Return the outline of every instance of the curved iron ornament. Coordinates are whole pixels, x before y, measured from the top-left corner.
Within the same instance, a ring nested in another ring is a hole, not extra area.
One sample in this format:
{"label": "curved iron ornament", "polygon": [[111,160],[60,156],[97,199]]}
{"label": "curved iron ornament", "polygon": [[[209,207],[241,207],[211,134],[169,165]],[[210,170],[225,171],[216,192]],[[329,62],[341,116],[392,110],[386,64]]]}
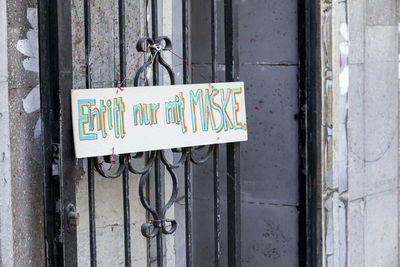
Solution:
{"label": "curved iron ornament", "polygon": [[[140,174],[139,187],[139,197],[142,205],[151,215],[153,219],[148,222],[142,224],[141,229],[142,235],[148,238],[156,237],[160,233],[167,235],[173,234],[176,230],[178,225],[175,219],[166,218],[166,212],[172,206],[176,199],[178,194],[178,183],[176,174],[174,169],[181,167],[188,161],[195,164],[204,164],[213,154],[215,147],[214,145],[171,149],[171,153],[180,154],[179,160],[170,162],[166,155],[166,150],[162,150],[152,151],[147,154],[143,152],[118,155],[117,164],[114,160],[114,155],[101,157],[101,162],[98,157],[94,157],[94,161],[95,170],[103,177],[109,179],[115,179],[121,176],[127,168],[132,174]],[[147,68],[151,67],[154,61],[159,62],[168,73],[171,85],[175,85],[175,76],[173,70],[162,57],[162,51],[171,50],[173,45],[168,37],[162,36],[154,40],[148,37],[142,38],[137,42],[136,48],[138,52],[150,52],[150,56],[137,71],[134,78],[134,87],[138,86],[140,75],[144,74]],[[157,156],[160,159],[158,164],[163,164],[170,175],[172,182],[172,193],[167,203],[159,209],[151,207],[146,194],[146,187],[149,181],[150,174],[155,164]],[[134,165],[136,161],[145,159],[146,164],[138,170]],[[208,147],[205,156],[200,156],[195,153]],[[109,169],[105,169],[104,163],[111,165]],[[113,164],[117,165],[112,168]]]}
{"label": "curved iron ornament", "polygon": [[[176,220],[165,217],[167,211],[173,204],[177,198],[178,188],[177,176],[173,169],[182,166],[186,159],[186,149],[179,150],[174,150],[173,152],[182,154],[180,160],[176,163],[168,161],[164,151],[151,151],[146,161],[145,166],[140,169],[134,168],[134,162],[145,157],[145,153],[141,152],[132,154],[124,154],[118,155],[118,168],[105,169],[102,163],[114,164],[114,155],[103,157],[100,162],[98,157],[95,158],[95,169],[103,178],[114,179],[120,177],[127,168],[132,173],[141,175],[139,183],[139,194],[140,200],[143,206],[152,216],[153,220],[143,224],[141,230],[144,237],[151,238],[156,236],[160,231],[164,234],[172,234],[176,231],[177,225]],[[170,174],[172,181],[172,193],[168,202],[162,208],[158,210],[151,207],[147,199],[146,192],[146,186],[157,155],[166,167],[166,169]],[[140,75],[144,73],[148,67],[152,65],[154,61],[159,62],[168,72],[171,84],[175,84],[175,76],[172,69],[162,57],[162,51],[171,50],[173,45],[168,37],[162,36],[154,40],[147,37],[140,39],[137,43],[136,48],[138,52],[151,52],[150,56],[144,64],[137,70],[134,80],[134,86],[138,86]]]}

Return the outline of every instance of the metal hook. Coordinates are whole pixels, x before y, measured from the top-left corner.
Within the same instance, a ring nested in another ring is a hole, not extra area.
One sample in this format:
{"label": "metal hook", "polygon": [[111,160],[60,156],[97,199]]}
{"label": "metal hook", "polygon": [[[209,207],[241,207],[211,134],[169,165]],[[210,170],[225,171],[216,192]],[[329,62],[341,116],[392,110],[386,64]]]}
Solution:
{"label": "metal hook", "polygon": [[141,38],[137,43],[136,48],[138,52],[146,52],[150,49],[152,56],[140,67],[135,76],[134,81],[134,86],[138,86],[139,78],[142,73],[146,70],[146,68],[150,66],[156,57],[160,63],[167,71],[169,75],[171,85],[175,85],[175,76],[171,66],[163,59],[161,51],[167,51],[172,49],[172,42],[168,37],[164,36],[160,36],[154,40],[148,37]]}

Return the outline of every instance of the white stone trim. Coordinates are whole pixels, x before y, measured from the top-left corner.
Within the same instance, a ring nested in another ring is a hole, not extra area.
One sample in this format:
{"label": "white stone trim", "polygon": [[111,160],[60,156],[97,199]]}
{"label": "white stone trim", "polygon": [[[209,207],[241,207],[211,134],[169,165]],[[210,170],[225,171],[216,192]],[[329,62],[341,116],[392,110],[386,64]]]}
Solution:
{"label": "white stone trim", "polygon": [[11,173],[10,150],[9,121],[8,96],[8,71],[7,48],[7,9],[6,0],[0,0],[0,96],[0,149],[0,265],[6,267],[13,266],[13,242],[12,219],[11,192]]}

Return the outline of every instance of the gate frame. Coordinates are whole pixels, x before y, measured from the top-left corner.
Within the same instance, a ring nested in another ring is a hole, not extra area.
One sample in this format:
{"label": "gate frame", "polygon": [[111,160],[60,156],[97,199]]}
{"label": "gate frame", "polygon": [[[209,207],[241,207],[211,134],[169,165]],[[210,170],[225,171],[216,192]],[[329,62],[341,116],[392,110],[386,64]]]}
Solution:
{"label": "gate frame", "polygon": [[[52,1],[38,0],[41,104],[43,143],[44,214],[46,261],[46,266],[77,266],[77,250],[76,227],[68,222],[68,216],[74,213],[75,199],[70,197],[75,195],[75,177],[82,172],[82,162],[75,159],[73,152],[72,135],[61,134],[67,132],[72,132],[70,104],[70,91],[72,87],[72,51],[71,18],[71,0],[58,0]],[[318,233],[317,200],[319,145],[318,138],[320,131],[320,107],[318,86],[319,54],[318,46],[319,34],[319,5],[318,1],[306,0],[298,0],[299,94],[299,198],[299,260],[300,266],[317,266],[317,237]],[[227,243],[234,244],[229,251],[229,259],[235,262],[233,266],[240,266],[240,234],[232,234],[234,241]],[[232,62],[232,66],[237,63],[234,53],[237,40],[226,46],[232,45],[232,50],[227,51],[227,62]],[[235,171],[230,175],[239,175],[239,158],[232,158],[230,169]],[[227,81],[235,78],[236,66],[230,72],[227,66]],[[240,195],[238,199],[233,196],[231,205],[240,207]],[[235,191],[240,189],[240,183],[232,183],[229,187]],[[239,145],[228,145],[228,150],[234,151],[238,149]],[[227,34],[237,35],[237,25],[233,25],[232,32]],[[231,3],[233,0],[225,0],[225,5]],[[240,233],[240,221],[236,230]],[[238,218],[239,214],[227,215]],[[237,6],[233,3],[233,13]]]}
{"label": "gate frame", "polygon": [[38,0],[40,86],[43,142],[42,147],[43,151],[44,211],[44,227],[46,262],[46,266],[77,266],[77,246],[76,227],[68,222],[68,215],[72,215],[75,210],[75,182],[79,169],[74,154],[72,134],[62,134],[68,132],[72,133],[72,127],[70,97],[70,91],[72,87],[72,44],[71,21],[71,0],[56,0],[52,1]]}
{"label": "gate frame", "polygon": [[318,187],[320,183],[319,159],[321,157],[319,148],[320,146],[319,136],[321,136],[321,92],[318,90],[320,82],[320,47],[319,43],[320,37],[320,15],[319,13],[320,1],[306,0],[298,0],[298,58],[299,62],[298,77],[298,100],[299,112],[297,117],[298,121],[299,141],[298,149],[299,157],[299,167],[298,171],[299,187],[299,223],[298,228],[299,240],[298,244],[299,266],[315,267],[318,263],[318,255],[321,255],[321,248],[318,242],[318,238],[321,233],[318,224],[321,220],[318,216],[317,200],[320,193]]}

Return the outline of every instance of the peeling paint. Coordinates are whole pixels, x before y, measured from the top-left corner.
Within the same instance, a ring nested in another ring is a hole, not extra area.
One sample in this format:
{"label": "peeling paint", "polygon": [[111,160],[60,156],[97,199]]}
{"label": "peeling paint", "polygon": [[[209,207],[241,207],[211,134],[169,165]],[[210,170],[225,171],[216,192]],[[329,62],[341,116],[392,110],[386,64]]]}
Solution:
{"label": "peeling paint", "polygon": [[34,87],[26,97],[26,98],[22,100],[23,104],[23,107],[26,113],[28,113],[28,114],[36,111],[40,109],[40,88],[38,84],[36,87]]}
{"label": "peeling paint", "polygon": [[34,130],[34,138],[36,139],[40,137],[41,133],[41,118],[40,116],[36,123]]}
{"label": "peeling paint", "polygon": [[23,60],[23,65],[26,70],[35,72],[39,72],[39,61],[38,38],[38,33],[37,8],[27,8],[27,18],[33,29],[28,30],[27,35],[27,39],[19,40],[17,44],[17,50],[29,58]]}
{"label": "peeling paint", "polygon": [[[39,72],[39,58],[38,35],[38,17],[37,8],[27,8],[27,19],[31,25],[32,29],[28,30],[27,35],[27,39],[23,39],[18,41],[16,47],[18,51],[28,57],[23,60],[23,66],[25,70],[35,72]],[[29,114],[36,111],[40,110],[40,87],[41,86],[37,85],[30,91],[26,98],[22,100],[25,112]],[[36,139],[41,135],[41,130],[37,129],[41,122],[39,117],[34,130],[34,138]]]}

